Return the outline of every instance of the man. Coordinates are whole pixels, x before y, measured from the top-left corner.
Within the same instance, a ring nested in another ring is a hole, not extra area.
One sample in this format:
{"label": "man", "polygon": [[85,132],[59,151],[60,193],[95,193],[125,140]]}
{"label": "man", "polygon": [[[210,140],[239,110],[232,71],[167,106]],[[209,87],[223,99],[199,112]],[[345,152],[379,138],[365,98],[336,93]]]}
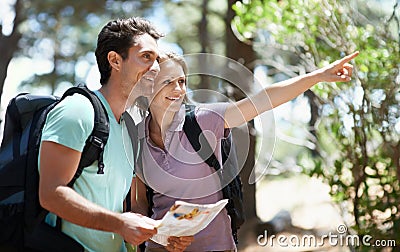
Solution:
{"label": "man", "polygon": [[[43,131],[39,161],[40,176],[39,195],[41,205],[50,212],[45,221],[54,226],[56,221],[56,215],[62,219],[62,231],[83,245],[86,251],[125,251],[124,241],[135,245],[139,244],[156,234],[155,221],[139,214],[131,213],[123,213],[123,202],[131,185],[133,173],[133,168],[127,157],[122,138],[123,125],[121,117],[127,106],[128,98],[131,93],[139,91],[145,93],[151,91],[153,81],[159,70],[158,64],[156,60],[158,55],[157,40],[162,36],[147,20],[135,17],[126,19],[112,21],[105,25],[98,36],[96,52],[96,57],[101,77],[100,82],[102,86],[96,93],[105,107],[110,121],[110,127],[109,138],[105,148],[103,156],[105,165],[104,174],[97,174],[97,164],[85,168],[82,174],[71,188],[67,186],[73,177],[77,169],[85,141],[93,129],[94,110],[89,100],[80,94],[75,94],[63,100],[49,113]],[[135,85],[145,73],[144,81],[139,85],[146,85],[135,89]],[[137,92],[137,96],[143,95]]]}

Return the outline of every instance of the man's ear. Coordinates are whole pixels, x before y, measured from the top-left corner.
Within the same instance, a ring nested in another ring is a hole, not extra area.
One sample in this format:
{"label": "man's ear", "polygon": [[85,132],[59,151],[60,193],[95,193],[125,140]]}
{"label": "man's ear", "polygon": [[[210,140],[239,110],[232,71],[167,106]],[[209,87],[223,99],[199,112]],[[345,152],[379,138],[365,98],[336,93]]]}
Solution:
{"label": "man's ear", "polygon": [[111,67],[117,71],[119,71],[121,66],[122,58],[119,54],[114,51],[110,51],[107,56],[108,61]]}

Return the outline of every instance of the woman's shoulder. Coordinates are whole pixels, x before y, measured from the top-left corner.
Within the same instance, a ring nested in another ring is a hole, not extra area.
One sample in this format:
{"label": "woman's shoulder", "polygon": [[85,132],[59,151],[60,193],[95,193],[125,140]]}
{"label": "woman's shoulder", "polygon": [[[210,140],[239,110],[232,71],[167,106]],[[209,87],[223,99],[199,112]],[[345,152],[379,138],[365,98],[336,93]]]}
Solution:
{"label": "woman's shoulder", "polygon": [[230,103],[224,103],[220,102],[222,103],[205,103],[196,105],[194,109],[195,113],[197,119],[200,119],[209,120],[214,117],[220,117],[224,118],[224,116],[226,109],[229,104]]}

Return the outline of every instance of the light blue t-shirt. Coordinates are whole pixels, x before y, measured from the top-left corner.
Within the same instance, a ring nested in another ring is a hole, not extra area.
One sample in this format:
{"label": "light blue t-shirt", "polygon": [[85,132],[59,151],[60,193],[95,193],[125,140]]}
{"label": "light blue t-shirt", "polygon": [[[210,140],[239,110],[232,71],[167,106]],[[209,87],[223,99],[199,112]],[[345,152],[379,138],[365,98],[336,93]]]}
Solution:
{"label": "light blue t-shirt", "polygon": [[[90,166],[84,169],[81,176],[77,179],[73,187],[75,191],[90,201],[114,212],[123,212],[123,202],[130,188],[133,175],[133,164],[131,155],[127,155],[127,153],[132,153],[132,147],[129,141],[128,135],[123,123],[118,123],[112,112],[110,107],[106,100],[99,91],[94,91],[100,99],[107,111],[110,123],[110,128],[109,137],[103,155],[105,167],[104,174],[97,174],[98,169],[97,165],[97,161]],[[73,96],[67,97],[62,101],[49,113],[43,130],[42,141],[52,141],[76,150],[82,152],[86,140],[92,131],[94,126],[94,110],[89,100],[85,97],[79,94],[74,94]],[[84,246],[86,251],[111,251],[126,251],[124,244],[123,238],[119,235],[112,233],[82,227],[63,220],[62,223],[62,231],[70,236],[79,242]],[[55,226],[56,216],[50,213],[45,220],[50,224]]]}

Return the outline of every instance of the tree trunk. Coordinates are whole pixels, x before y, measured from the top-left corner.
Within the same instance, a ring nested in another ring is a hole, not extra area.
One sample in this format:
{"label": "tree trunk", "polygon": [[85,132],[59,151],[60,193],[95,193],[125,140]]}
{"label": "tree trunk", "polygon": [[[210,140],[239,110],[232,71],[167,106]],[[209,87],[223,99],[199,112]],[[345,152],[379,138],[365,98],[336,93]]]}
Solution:
{"label": "tree trunk", "polygon": [[[255,179],[250,177],[254,168],[255,162],[255,151],[256,139],[254,127],[254,122],[250,121],[247,125],[248,128],[246,132],[242,131],[236,142],[242,142],[241,137],[248,138],[250,146],[237,144],[237,151],[241,153],[247,153],[247,158],[243,168],[240,174],[243,184],[243,192],[246,221],[239,231],[239,246],[242,247],[246,246],[246,242],[247,238],[253,236],[252,233],[255,229],[255,225],[259,223],[259,221],[256,210],[256,186],[254,183],[250,184],[249,181],[254,181]],[[228,0],[228,7],[226,17],[226,56],[242,64],[252,72],[254,69],[254,63],[256,59],[256,54],[251,45],[246,44],[237,39],[231,28],[231,22],[235,15],[235,14],[231,7],[237,0]],[[238,75],[237,78],[240,82],[244,81],[247,83],[241,83],[245,89],[249,90],[250,85],[254,83],[252,78],[245,80]],[[240,90],[235,88],[234,97],[236,101],[245,97]]]}
{"label": "tree trunk", "polygon": [[[320,115],[319,114],[319,106],[317,100],[318,99],[314,92],[310,91],[312,90],[306,90],[304,94],[308,99],[310,106],[311,117],[309,123],[308,122],[309,130],[310,134],[314,137],[314,139],[310,139],[317,145],[318,143],[317,138],[318,138],[316,130],[316,124],[319,119]],[[311,150],[311,153],[313,157],[319,156],[318,147],[318,145],[315,149]]]}
{"label": "tree trunk", "polygon": [[[208,18],[209,14],[208,10],[208,6],[209,0],[202,0],[201,9],[201,18],[198,24],[199,30],[199,39],[201,47],[201,53],[210,53],[209,48],[210,50],[209,43]],[[208,89],[211,82],[211,80],[210,76],[206,75],[200,75],[201,80],[198,87],[200,89]],[[206,72],[207,66],[205,66],[199,62],[199,67],[205,69],[201,69],[201,72]],[[200,102],[207,102],[208,97],[197,97]]]}
{"label": "tree trunk", "polygon": [[13,26],[13,30],[11,34],[7,36],[3,34],[3,29],[0,24],[0,51],[1,55],[0,60],[0,104],[3,92],[6,76],[7,78],[7,72],[8,66],[15,52],[18,48],[18,42],[22,35],[18,31],[18,27],[22,20],[22,5],[21,0],[17,0],[15,3],[15,17]]}

